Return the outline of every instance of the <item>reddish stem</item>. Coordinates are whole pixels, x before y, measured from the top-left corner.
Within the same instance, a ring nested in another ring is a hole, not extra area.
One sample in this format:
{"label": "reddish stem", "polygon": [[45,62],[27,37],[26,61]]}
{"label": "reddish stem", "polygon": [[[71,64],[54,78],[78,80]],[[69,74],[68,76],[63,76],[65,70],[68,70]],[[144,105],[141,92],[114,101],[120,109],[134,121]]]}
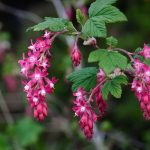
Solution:
{"label": "reddish stem", "polygon": [[105,82],[108,78],[104,78],[92,91],[87,102],[87,103],[91,103],[89,102],[91,101],[94,94],[95,90]]}
{"label": "reddish stem", "polygon": [[124,53],[130,58],[131,62],[134,62],[133,56],[132,58],[133,53],[127,51],[127,50],[120,48],[115,48],[115,50],[119,51]]}

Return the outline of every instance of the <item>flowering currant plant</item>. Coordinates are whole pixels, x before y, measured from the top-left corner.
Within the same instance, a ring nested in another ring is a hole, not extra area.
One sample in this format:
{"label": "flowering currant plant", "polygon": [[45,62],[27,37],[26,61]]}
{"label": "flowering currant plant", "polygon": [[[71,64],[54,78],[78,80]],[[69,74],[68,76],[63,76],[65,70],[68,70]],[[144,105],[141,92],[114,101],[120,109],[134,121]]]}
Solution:
{"label": "flowering currant plant", "polygon": [[[131,85],[131,90],[134,91],[139,103],[145,119],[150,120],[150,54],[150,46],[145,43],[143,48],[138,48],[132,53],[117,47],[118,41],[112,36],[107,38],[107,33],[106,24],[124,21],[127,21],[126,16],[117,8],[113,5],[117,0],[97,0],[91,4],[88,11],[89,17],[85,16],[80,9],[77,9],[76,16],[77,21],[81,26],[81,31],[77,31],[72,22],[66,19],[58,18],[45,17],[44,21],[28,29],[28,30],[39,31],[44,31],[44,35],[39,38],[37,38],[35,42],[31,42],[26,55],[24,53],[22,59],[18,61],[21,67],[21,72],[25,77],[25,81],[23,81],[24,87],[24,92],[26,93],[28,101],[33,110],[34,117],[38,120],[44,120],[44,117],[47,116],[47,111],[46,94],[51,94],[54,92],[54,88],[57,81],[57,77],[48,78],[48,70],[51,66],[51,47],[56,37],[62,34],[69,36],[75,36],[76,38],[70,54],[73,66],[76,67],[80,65],[82,58],[80,50],[78,46],[78,41],[81,37],[83,41],[83,45],[92,45],[94,50],[89,54],[88,61],[90,63],[97,63],[97,67],[88,67],[80,69],[77,69],[66,78],[73,84],[72,86],[73,96],[76,98],[73,102],[73,109],[75,116],[79,118],[79,124],[87,139],[91,139],[93,135],[93,126],[96,122],[98,120],[102,119],[107,109],[107,101],[111,95],[116,98],[121,98],[122,90],[122,85]],[[104,48],[99,47],[97,43],[97,38],[104,38],[108,46]],[[132,79],[132,83],[128,83],[128,78]]]}

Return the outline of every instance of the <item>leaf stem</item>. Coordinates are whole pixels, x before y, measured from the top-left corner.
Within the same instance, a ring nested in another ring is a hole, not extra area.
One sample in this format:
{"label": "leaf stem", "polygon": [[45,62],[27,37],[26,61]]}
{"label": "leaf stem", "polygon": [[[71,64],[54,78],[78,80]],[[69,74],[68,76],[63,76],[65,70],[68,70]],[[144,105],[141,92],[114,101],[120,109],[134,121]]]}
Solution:
{"label": "leaf stem", "polygon": [[127,50],[120,48],[116,48],[113,50],[116,50],[122,52],[128,56],[130,58],[131,62],[134,62],[133,56],[132,58],[133,53],[127,51]]}
{"label": "leaf stem", "polygon": [[108,78],[104,78],[92,91],[87,101],[87,103],[90,103],[92,100],[92,98],[96,89],[104,83]]}
{"label": "leaf stem", "polygon": [[64,33],[68,31],[68,30],[65,29],[65,30],[58,32],[57,32],[52,36],[51,41],[53,42],[57,36]]}

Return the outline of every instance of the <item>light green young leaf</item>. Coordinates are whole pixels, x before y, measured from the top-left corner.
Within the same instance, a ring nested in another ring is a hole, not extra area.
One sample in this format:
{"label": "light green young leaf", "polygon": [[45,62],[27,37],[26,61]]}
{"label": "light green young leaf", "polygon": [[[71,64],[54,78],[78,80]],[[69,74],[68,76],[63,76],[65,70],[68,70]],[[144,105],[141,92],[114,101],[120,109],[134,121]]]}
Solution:
{"label": "light green young leaf", "polygon": [[107,100],[108,99],[108,95],[109,93],[115,97],[116,98],[121,98],[122,91],[121,84],[127,85],[128,81],[127,82],[127,77],[122,75],[120,76],[118,76],[104,84],[104,85],[102,89],[102,95],[104,100]]}
{"label": "light green young leaf", "polygon": [[108,45],[112,47],[116,47],[118,43],[118,40],[112,36],[107,38],[106,39],[107,46]]}
{"label": "light green young leaf", "polygon": [[88,36],[94,37],[92,36],[97,37],[106,37],[107,33],[105,23],[103,22],[99,22],[98,20],[94,19],[95,20],[91,19],[88,19],[82,29],[82,33]]}
{"label": "light green young leaf", "polygon": [[82,87],[83,88],[87,91],[88,91],[96,85],[96,80],[97,70],[98,72],[97,68],[93,67],[87,67],[89,68],[85,68],[75,71],[68,76],[67,79],[72,82],[73,82],[72,89],[74,91],[76,91],[78,87]]}
{"label": "light green young leaf", "polygon": [[76,12],[76,16],[77,22],[81,24],[82,25],[84,25],[85,21],[85,17],[83,13],[82,13],[80,9],[77,9]]}
{"label": "light green young leaf", "polygon": [[102,49],[101,49],[94,51],[90,53],[88,60],[88,62],[97,62],[97,61],[99,62],[99,66],[103,69],[106,74],[107,75],[108,75],[117,67],[123,70],[125,70],[127,65],[127,58],[121,54],[116,51],[110,51]]}

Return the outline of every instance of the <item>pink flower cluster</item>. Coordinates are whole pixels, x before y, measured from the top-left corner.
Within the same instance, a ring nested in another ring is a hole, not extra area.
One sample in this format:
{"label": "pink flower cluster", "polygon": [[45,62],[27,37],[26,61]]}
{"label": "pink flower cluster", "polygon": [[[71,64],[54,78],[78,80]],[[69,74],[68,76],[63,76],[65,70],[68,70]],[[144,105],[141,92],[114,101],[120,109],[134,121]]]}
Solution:
{"label": "pink flower cluster", "polygon": [[86,97],[86,93],[82,88],[78,88],[77,92],[73,93],[74,96],[76,96],[76,101],[75,99],[74,104],[73,111],[75,112],[75,116],[81,117],[80,118],[80,119],[79,123],[82,130],[83,130],[86,137],[86,138],[90,140],[92,138],[93,134],[93,123],[95,123],[97,119],[97,116],[92,109],[89,103],[87,102]]}
{"label": "pink flower cluster", "polygon": [[107,104],[105,100],[103,100],[102,95],[100,91],[97,91],[95,94],[96,103],[98,107],[100,113],[98,117],[99,120],[101,120],[105,114],[106,112]]}
{"label": "pink flower cluster", "polygon": [[57,80],[53,76],[51,80],[48,77],[48,69],[51,65],[50,64],[51,53],[50,55],[49,48],[50,50],[52,42],[51,39],[52,33],[45,31],[45,33],[42,37],[37,39],[35,43],[30,42],[32,43],[31,44],[28,48],[28,53],[26,58],[24,53],[23,55],[23,59],[18,61],[21,67],[21,72],[26,78],[25,82],[24,80],[23,82],[24,86],[24,90],[27,95],[27,100],[29,101],[30,105],[33,110],[34,114],[34,117],[38,120],[44,120],[44,117],[47,116],[47,104],[45,100],[46,95],[47,93],[52,94],[54,90],[54,86]]}
{"label": "pink flower cluster", "polygon": [[[143,115],[145,119],[150,120],[150,67],[147,65],[143,63],[138,59],[136,59],[134,63],[135,75],[135,76],[132,83],[132,90],[135,91],[137,97],[140,103],[141,110],[143,111]],[[143,55],[145,59],[150,58],[150,47],[149,47],[145,44],[142,53],[141,51],[141,55]]]}
{"label": "pink flower cluster", "polygon": [[[97,86],[91,91],[91,95],[92,93],[95,100],[96,100],[96,104],[98,107],[100,114],[99,116],[96,115],[92,108],[90,104],[90,102],[93,102],[93,99],[89,99],[88,96],[88,95],[84,89],[79,87],[77,91],[74,93],[73,94],[76,98],[76,100],[74,102],[73,111],[75,112],[75,116],[81,117],[79,123],[82,130],[83,130],[86,137],[86,138],[90,140],[93,136],[93,124],[97,121],[98,117],[100,120],[104,115],[106,111],[106,102],[102,99],[102,95],[100,91],[101,91],[101,87]],[[105,75],[103,71],[100,69],[97,75],[97,79],[98,83],[96,84],[98,84],[103,80]],[[90,94],[89,98],[91,96]]]}
{"label": "pink flower cluster", "polygon": [[145,60],[146,59],[150,58],[150,47],[148,45],[144,44],[144,47],[141,53],[140,54],[144,56]]}

